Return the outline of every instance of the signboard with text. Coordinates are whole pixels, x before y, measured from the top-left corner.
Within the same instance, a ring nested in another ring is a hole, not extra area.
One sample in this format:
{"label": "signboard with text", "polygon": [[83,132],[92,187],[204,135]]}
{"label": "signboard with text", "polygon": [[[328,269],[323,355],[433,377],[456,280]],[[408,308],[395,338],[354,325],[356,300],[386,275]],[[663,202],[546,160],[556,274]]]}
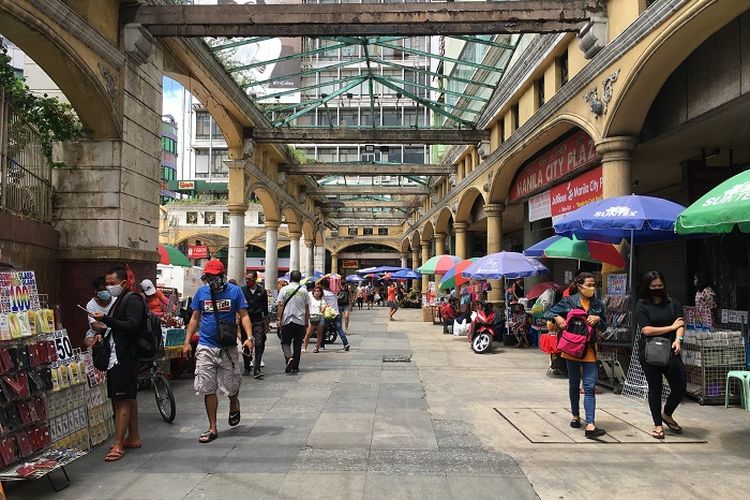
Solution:
{"label": "signboard with text", "polygon": [[551,215],[554,217],[570,212],[594,201],[601,200],[603,195],[602,176],[602,167],[600,166],[594,169],[555,187],[550,190],[551,206]]}
{"label": "signboard with text", "polygon": [[359,265],[359,261],[357,260],[344,260],[342,264],[342,269],[358,269]]}
{"label": "signboard with text", "polygon": [[598,160],[594,143],[590,136],[583,131],[579,131],[553,147],[524,166],[511,186],[508,199],[509,202],[517,201],[541,190],[549,188],[558,180],[574,171],[590,165]]}
{"label": "signboard with text", "polygon": [[188,248],[188,259],[204,259],[208,258],[208,247],[204,245],[189,245]]}
{"label": "signboard with text", "polygon": [[181,190],[194,190],[196,186],[196,185],[195,181],[178,181],[178,189]]}

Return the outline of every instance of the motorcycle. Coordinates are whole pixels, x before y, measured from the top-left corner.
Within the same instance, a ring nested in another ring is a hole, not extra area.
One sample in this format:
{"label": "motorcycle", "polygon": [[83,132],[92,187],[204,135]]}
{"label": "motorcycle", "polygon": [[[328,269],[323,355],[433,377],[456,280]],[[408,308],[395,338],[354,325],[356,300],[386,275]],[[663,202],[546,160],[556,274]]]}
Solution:
{"label": "motorcycle", "polygon": [[495,327],[495,313],[492,304],[483,304],[476,312],[476,316],[471,325],[471,329],[467,338],[471,344],[472,350],[476,353],[481,354],[491,351],[493,342],[496,336]]}
{"label": "motorcycle", "polygon": [[[333,322],[328,322],[327,327],[324,327],[323,336],[324,334],[322,345],[326,345],[335,343],[338,338],[338,333],[335,326],[334,326]],[[317,329],[315,329],[312,334],[312,338],[317,339]]]}

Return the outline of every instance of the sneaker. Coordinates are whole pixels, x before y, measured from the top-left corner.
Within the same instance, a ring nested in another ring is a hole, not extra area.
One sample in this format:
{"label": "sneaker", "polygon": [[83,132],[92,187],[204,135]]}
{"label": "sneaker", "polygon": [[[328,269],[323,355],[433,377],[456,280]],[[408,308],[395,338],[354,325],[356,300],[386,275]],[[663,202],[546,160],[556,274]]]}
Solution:
{"label": "sneaker", "polygon": [[287,362],[285,370],[285,373],[289,374],[292,370],[292,366],[293,358],[289,358],[289,359]]}
{"label": "sneaker", "polygon": [[260,365],[261,369],[263,367],[265,367],[265,362],[263,361],[261,361]]}
{"label": "sneaker", "polygon": [[348,344],[344,345],[342,350],[345,351],[349,351],[350,347],[350,346],[351,345]]}
{"label": "sneaker", "polygon": [[256,369],[254,370],[253,371],[253,377],[254,379],[258,379],[262,378],[263,374],[261,370],[260,369]]}

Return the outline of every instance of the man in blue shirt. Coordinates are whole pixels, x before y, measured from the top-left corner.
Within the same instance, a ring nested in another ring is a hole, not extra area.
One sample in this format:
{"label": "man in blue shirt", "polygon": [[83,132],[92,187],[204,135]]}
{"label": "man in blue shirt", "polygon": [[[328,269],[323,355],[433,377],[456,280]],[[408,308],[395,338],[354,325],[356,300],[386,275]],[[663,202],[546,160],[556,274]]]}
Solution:
{"label": "man in blue shirt", "polygon": [[[218,406],[217,389],[230,398],[229,426],[237,426],[240,421],[240,408],[238,396],[241,382],[241,365],[239,361],[239,350],[237,346],[223,347],[217,342],[217,327],[213,304],[212,293],[221,323],[236,324],[238,316],[246,331],[251,331],[252,326],[248,313],[246,300],[240,287],[227,282],[224,265],[219,260],[211,260],[205,265],[203,279],[208,283],[197,290],[192,303],[192,316],[187,330],[182,353],[189,355],[191,351],[190,340],[200,325],[199,332],[199,339],[195,354],[195,374],[194,389],[203,396],[209,421],[209,429],[200,436],[199,443],[209,443],[218,437],[217,422],[217,412]],[[242,346],[249,354],[253,347],[253,338],[248,338]]]}

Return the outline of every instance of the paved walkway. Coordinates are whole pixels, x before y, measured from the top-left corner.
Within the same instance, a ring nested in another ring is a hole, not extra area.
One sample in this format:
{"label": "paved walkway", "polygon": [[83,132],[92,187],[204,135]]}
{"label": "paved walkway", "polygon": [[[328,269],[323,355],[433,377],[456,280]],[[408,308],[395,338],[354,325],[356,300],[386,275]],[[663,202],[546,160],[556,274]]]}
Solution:
{"label": "paved walkway", "polygon": [[[420,310],[399,310],[395,322],[387,322],[384,308],[352,313],[350,353],[339,352],[340,343],[325,354],[304,354],[299,376],[284,375],[282,355],[274,337],[269,341],[265,381],[244,380],[241,394],[243,419],[238,427],[228,430],[226,400],[220,406],[220,439],[204,446],[196,438],[207,427],[202,405],[187,379],[174,382],[179,412],[173,426],[160,421],[150,391],[140,393],[144,448],[130,451],[120,463],[104,464],[102,447],[69,467],[72,485],[56,495],[44,480],[11,489],[11,498],[161,498],[325,498],[514,499],[537,498],[746,498],[748,487],[745,471],[750,467],[750,414],[737,408],[703,407],[689,402],[676,414],[687,433],[660,443],[648,437],[648,417],[645,408],[606,392],[598,398],[600,424],[611,432],[604,443],[592,443],[567,426],[567,381],[545,377],[546,359],[539,351],[496,346],[494,354],[474,355],[465,339],[441,335],[440,328],[420,321]],[[382,361],[386,358],[412,355],[410,363]]]}

